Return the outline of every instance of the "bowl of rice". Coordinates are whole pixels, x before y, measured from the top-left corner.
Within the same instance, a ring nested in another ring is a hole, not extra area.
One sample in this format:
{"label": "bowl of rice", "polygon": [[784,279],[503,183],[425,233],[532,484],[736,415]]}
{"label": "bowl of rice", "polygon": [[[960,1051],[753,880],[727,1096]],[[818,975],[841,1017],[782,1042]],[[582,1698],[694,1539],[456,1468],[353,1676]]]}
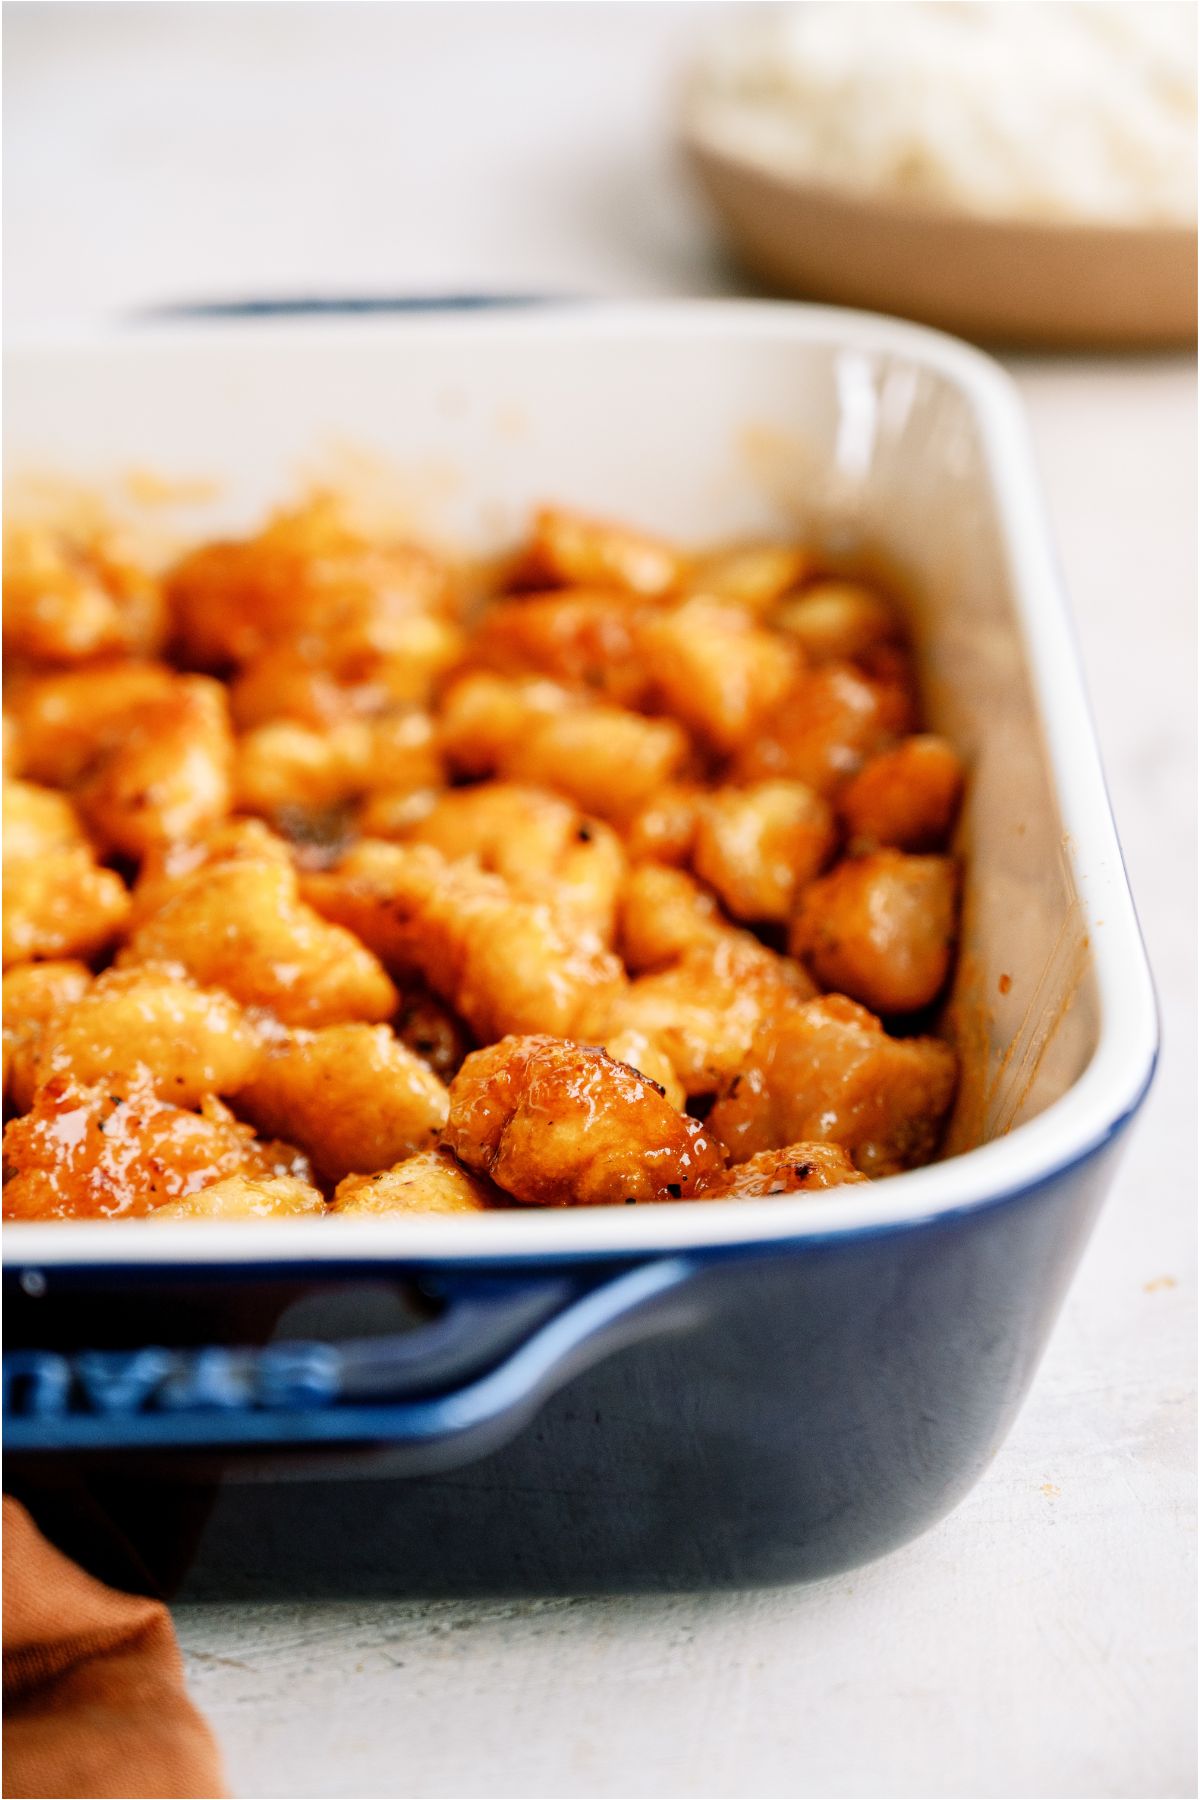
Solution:
{"label": "bowl of rice", "polygon": [[683,87],[680,137],[696,176],[742,262],[779,291],[893,312],[981,339],[1048,345],[1162,345],[1194,341],[1196,329],[1196,13],[1190,5],[1094,0],[1087,4],[895,3],[734,8],[697,54]]}

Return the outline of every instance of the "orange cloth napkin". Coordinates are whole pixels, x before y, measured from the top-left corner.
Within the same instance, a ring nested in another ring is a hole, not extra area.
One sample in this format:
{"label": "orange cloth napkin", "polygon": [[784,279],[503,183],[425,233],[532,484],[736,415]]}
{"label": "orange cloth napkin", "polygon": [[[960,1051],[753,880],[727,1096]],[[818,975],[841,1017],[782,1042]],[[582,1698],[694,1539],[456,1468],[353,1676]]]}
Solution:
{"label": "orange cloth napkin", "polygon": [[100,1800],[111,1795],[119,1800],[212,1800],[226,1794],[215,1741],[186,1694],[182,1661],[167,1609],[159,1602],[121,1593],[95,1580],[46,1542],[18,1501],[3,1498],[3,1599],[4,1793],[6,1800]]}

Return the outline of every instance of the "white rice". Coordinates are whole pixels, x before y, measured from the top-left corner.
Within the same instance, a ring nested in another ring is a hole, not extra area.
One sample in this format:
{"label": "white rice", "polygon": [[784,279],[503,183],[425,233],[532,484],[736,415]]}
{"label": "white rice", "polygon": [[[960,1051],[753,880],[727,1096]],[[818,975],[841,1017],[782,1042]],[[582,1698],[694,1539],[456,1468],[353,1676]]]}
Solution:
{"label": "white rice", "polygon": [[1186,1],[1059,0],[1055,3],[973,0],[837,3],[738,8],[731,13],[692,72],[686,101],[688,122],[718,146],[783,173],[889,199],[1027,219],[1188,224],[1196,214],[1196,10]]}

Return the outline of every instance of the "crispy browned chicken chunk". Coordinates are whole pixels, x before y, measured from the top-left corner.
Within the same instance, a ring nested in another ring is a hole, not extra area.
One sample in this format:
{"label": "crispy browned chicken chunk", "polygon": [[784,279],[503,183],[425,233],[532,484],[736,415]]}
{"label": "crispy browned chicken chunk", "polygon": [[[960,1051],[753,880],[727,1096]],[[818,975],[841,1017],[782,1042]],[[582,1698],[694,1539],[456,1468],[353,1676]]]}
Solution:
{"label": "crispy browned chicken chunk", "polygon": [[154,653],[164,636],[164,607],[159,584],[142,566],[136,550],[115,527],[96,524],[67,527],[36,524],[6,529],[4,548],[4,653],[42,663],[71,664],[104,654]]}
{"label": "crispy browned chicken chunk", "polygon": [[620,965],[595,936],[551,906],[519,897],[502,878],[465,863],[449,863],[432,847],[363,842],[334,870],[307,876],[304,890],[318,911],[348,927],[402,977],[415,973],[458,1013],[479,1040],[487,1042],[511,1032],[546,1031],[590,1035],[622,981]]}
{"label": "crispy browned chicken chunk", "polygon": [[899,643],[902,634],[894,608],[877,591],[859,583],[831,579],[813,583],[773,612],[773,623],[796,639],[812,662],[856,661],[868,656],[881,645]]}
{"label": "crispy browned chicken chunk", "polygon": [[572,803],[542,789],[502,781],[445,792],[404,835],[409,842],[431,845],[450,861],[472,859],[483,869],[502,876],[518,897],[548,902],[608,944],[612,942],[618,894],[627,863],[619,840],[609,826],[582,813]]}
{"label": "crispy browned chicken chunk", "polygon": [[704,1126],[676,1110],[654,1083],[598,1048],[542,1036],[508,1038],[471,1055],[452,1084],[445,1142],[461,1161],[525,1205],[627,1204],[690,1197],[705,1174],[721,1166],[722,1155]]}
{"label": "crispy browned chicken chunk", "polygon": [[3,985],[3,1061],[5,1098],[11,1098],[18,1111],[27,1110],[37,1083],[37,1064],[47,1026],[86,993],[93,979],[91,972],[82,962],[68,960],[26,964],[6,972]]}
{"label": "crispy browned chicken chunk", "polygon": [[636,654],[636,631],[643,610],[640,598],[621,591],[596,592],[576,589],[498,600],[488,607],[471,639],[468,654],[471,665],[506,677],[538,675],[570,687],[578,687],[621,705],[638,706],[646,697],[650,684]]}
{"label": "crispy browned chicken chunk", "polygon": [[160,1098],[185,1107],[197,1106],[207,1094],[233,1094],[249,1080],[263,1055],[259,1038],[234,1000],[224,992],[200,989],[170,968],[151,965],[106,971],[70,1004],[60,1007],[43,1027],[32,1073],[37,1086],[56,1076],[66,1076],[79,1085],[102,1085],[116,1095],[147,1088]]}
{"label": "crispy browned chicken chunk", "polygon": [[715,890],[730,914],[741,920],[780,923],[790,919],[798,893],[820,872],[833,851],[837,835],[830,807],[810,788],[798,781],[764,781],[745,788],[722,787],[710,794],[700,806],[692,860],[697,874]]}
{"label": "crispy browned chicken chunk", "polygon": [[3,960],[5,968],[23,961],[93,956],[110,943],[129,915],[129,894],[118,874],[99,866],[70,803],[61,795],[26,782],[6,778],[3,787],[4,860],[3,865]]}
{"label": "crispy browned chicken chunk", "polygon": [[829,1141],[845,1148],[861,1171],[872,1176],[894,1173],[927,1160],[933,1152],[955,1091],[958,1064],[951,1046],[935,1038],[892,1039],[868,1010],[839,995],[831,995],[775,1012],[752,1044],[741,1068],[728,1081],[706,1121],[736,1162],[801,1141]]}
{"label": "crispy browned chicken chunk", "polygon": [[331,1186],[347,1174],[384,1168],[436,1142],[448,1111],[447,1089],[430,1068],[382,1025],[347,1024],[310,1032],[294,1032],[270,1046],[253,1077],[238,1095],[238,1110],[262,1132],[287,1135],[307,1153],[317,1176]]}
{"label": "crispy browned chicken chunk", "polygon": [[776,1150],[761,1151],[747,1160],[717,1174],[704,1184],[700,1199],[748,1199],[819,1190],[866,1181],[867,1177],[857,1170],[841,1145],[827,1142],[801,1142]]}
{"label": "crispy browned chicken chunk", "polygon": [[869,761],[839,795],[839,810],[854,847],[861,850],[889,847],[911,852],[935,851],[944,848],[956,819],[964,783],[963,767],[956,750],[944,739],[931,734],[914,735]]}
{"label": "crispy browned chicken chunk", "polygon": [[910,728],[912,720],[911,702],[905,690],[890,682],[877,681],[848,663],[830,662],[809,672],[740,753],[735,766],[738,778],[748,782],[778,777],[802,782],[826,797],[836,792],[863,764]]}
{"label": "crispy browned chicken chunk", "polygon": [[81,775],[76,791],[79,808],[102,849],[136,858],[159,846],[204,834],[224,818],[231,804],[233,749],[225,690],[216,682],[200,676],[179,678],[168,695],[144,702],[105,741]]}
{"label": "crispy browned chicken chunk", "polygon": [[156,1221],[201,1219],[230,1220],[324,1216],[328,1210],[321,1194],[312,1184],[293,1176],[262,1176],[232,1175],[181,1199],[169,1201],[156,1208],[149,1216]]}
{"label": "crispy browned chicken chunk", "polygon": [[185,1198],[230,1175],[308,1177],[306,1159],[289,1145],[261,1142],[215,1098],[206,1098],[197,1113],[157,1099],[148,1085],[119,1097],[102,1086],[85,1086],[59,1076],[39,1089],[30,1112],[5,1127],[3,1160],[12,1173],[3,1190],[4,1219],[86,1218],[143,1215],[169,1200]]}
{"label": "crispy browned chicken chunk", "polygon": [[688,1095],[710,1094],[744,1066],[754,1041],[778,1008],[796,1004],[813,994],[813,986],[798,965],[774,954],[747,935],[731,935],[693,948],[668,967],[636,978],[615,1000],[609,1015],[609,1031],[630,1030],[640,1031],[665,1052]]}
{"label": "crispy browned chicken chunk", "polygon": [[415,1154],[391,1168],[367,1175],[349,1175],[338,1184],[330,1211],[340,1216],[371,1216],[412,1213],[443,1214],[478,1213],[496,1204],[507,1205],[510,1200],[489,1182],[467,1171],[444,1147]]}
{"label": "crispy browned chicken chunk", "polygon": [[125,967],[149,962],[180,965],[200,986],[222,988],[244,1006],[267,1009],[287,1025],[312,1027],[356,1020],[372,1022],[388,1019],[396,1009],[398,994],[376,957],[355,936],[322,918],[299,898],[295,870],[277,861],[249,858],[199,867],[184,879],[158,910],[136,926],[118,960]]}
{"label": "crispy browned chicken chunk", "polygon": [[10,701],[20,734],[21,768],[30,779],[53,786],[72,788],[112,738],[120,739],[128,723],[144,708],[171,699],[180,677],[162,662],[107,661],[77,669],[16,680]]}
{"label": "crispy browned chicken chunk", "polygon": [[525,587],[544,581],[547,586],[614,588],[651,599],[663,598],[678,589],[684,577],[687,563],[671,545],[623,525],[597,520],[563,508],[543,507],[536,515],[521,571]]}
{"label": "crispy browned chicken chunk", "polygon": [[822,986],[848,995],[881,1014],[905,1013],[931,1004],[947,981],[956,939],[958,882],[957,865],[950,859],[884,850],[844,862],[805,890],[790,935],[790,949],[804,960]]}
{"label": "crispy browned chicken chunk", "polygon": [[669,712],[713,751],[727,755],[742,747],[794,686],[802,665],[801,655],[785,636],[758,627],[742,608],[701,597],[644,619],[636,630],[636,651],[649,678],[655,709]]}
{"label": "crispy browned chicken chunk", "polygon": [[713,597],[737,604],[756,616],[765,616],[786,596],[793,592],[809,577],[813,560],[803,548],[789,544],[752,541],[723,546],[694,558],[686,578],[685,589],[688,593]]}

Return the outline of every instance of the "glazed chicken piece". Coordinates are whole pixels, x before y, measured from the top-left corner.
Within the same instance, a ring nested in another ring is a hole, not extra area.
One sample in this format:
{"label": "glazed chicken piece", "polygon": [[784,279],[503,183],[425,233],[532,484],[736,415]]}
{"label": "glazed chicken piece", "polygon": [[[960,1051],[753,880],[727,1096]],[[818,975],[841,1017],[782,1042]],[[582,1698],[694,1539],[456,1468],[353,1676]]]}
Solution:
{"label": "glazed chicken piece", "polygon": [[627,863],[619,840],[608,825],[585,816],[569,802],[544,790],[513,783],[496,782],[443,793],[405,835],[410,842],[431,845],[450,861],[473,858],[481,868],[504,877],[514,893],[528,900],[549,902],[608,944],[612,942],[618,893]]}
{"label": "glazed chicken piece", "polygon": [[719,1173],[706,1182],[699,1197],[706,1199],[749,1199],[820,1190],[867,1181],[867,1177],[858,1171],[841,1145],[825,1142],[801,1142],[776,1150],[762,1151],[745,1161]]}
{"label": "glazed chicken piece", "polygon": [[883,645],[899,643],[903,637],[894,607],[875,590],[859,583],[840,580],[825,580],[808,585],[803,592],[775,609],[771,623],[797,640],[812,663],[862,660]]}
{"label": "glazed chicken piece", "polygon": [[648,599],[660,599],[678,590],[686,572],[686,561],[670,544],[625,526],[599,520],[564,508],[545,507],[537,511],[530,540],[521,563],[521,586],[577,587],[620,590]]}
{"label": "glazed chicken piece", "polygon": [[130,904],[127,890],[117,874],[99,866],[70,804],[62,795],[26,782],[6,778],[3,787],[4,862],[3,867],[3,966],[33,960],[91,957],[110,943],[127,919]]}
{"label": "glazed chicken piece", "polygon": [[565,689],[545,681],[477,674],[458,682],[445,699],[441,717],[442,744],[451,767],[464,776],[494,775],[553,790],[572,799],[585,812],[618,824],[629,819],[682,770],[689,756],[688,739],[672,720],[645,718],[617,707],[589,703]]}
{"label": "glazed chicken piece", "polygon": [[793,688],[803,665],[796,646],[779,634],[759,628],[742,608],[701,597],[639,621],[635,648],[649,679],[653,710],[668,712],[716,754],[730,754],[746,744],[758,727]]}
{"label": "glazed chicken piece", "polygon": [[782,923],[791,917],[797,896],[820,871],[836,846],[836,829],[829,805],[801,781],[766,781],[744,788],[721,787],[709,795],[700,806],[692,861],[697,874],[716,891],[727,910],[738,920]]}
{"label": "glazed chicken piece", "polygon": [[736,778],[744,783],[779,777],[803,782],[828,799],[870,758],[912,727],[912,706],[907,690],[891,682],[876,681],[846,662],[831,662],[811,670],[765,723],[762,731],[744,747],[735,764]]}
{"label": "glazed chicken piece", "polygon": [[730,935],[692,949],[670,967],[637,977],[615,1000],[609,1013],[608,1034],[629,1030],[643,1033],[666,1054],[688,1096],[710,1094],[745,1065],[751,1046],[780,1008],[786,1009],[810,997],[812,984],[798,965],[776,955],[748,936]]}
{"label": "glazed chicken piece", "polygon": [[853,847],[862,850],[890,847],[909,852],[928,852],[942,849],[948,840],[959,809],[964,783],[963,765],[955,749],[944,739],[928,733],[910,737],[868,762],[839,796],[839,810]]}
{"label": "glazed chicken piece", "polygon": [[399,998],[377,958],[350,933],[322,918],[299,898],[296,871],[277,860],[247,858],[198,867],[183,879],[158,910],[136,925],[118,959],[122,968],[148,963],[178,964],[199,986],[222,988],[246,1008],[263,1008],[288,1026],[311,1028],[350,1021],[378,1022],[392,1016]]}
{"label": "glazed chicken piece", "polygon": [[319,1190],[310,1183],[293,1176],[261,1176],[233,1175],[185,1197],[164,1203],[148,1215],[155,1221],[188,1220],[192,1219],[237,1220],[272,1218],[324,1217],[328,1209]]}
{"label": "glazed chicken piece", "polygon": [[685,865],[691,859],[699,813],[705,790],[695,785],[674,782],[665,786],[652,795],[624,825],[624,839],[627,856],[634,862],[649,860],[673,866]]}
{"label": "glazed chicken piece", "polygon": [[344,508],[329,496],[318,496],[298,508],[276,514],[259,534],[249,539],[206,543],[186,556],[167,574],[166,591],[183,659],[196,668],[216,669],[243,664],[259,653],[281,643],[318,640],[385,620],[445,612],[453,607],[453,585],[448,569],[426,551],[409,543],[368,539],[348,521]]}
{"label": "glazed chicken piece", "polygon": [[841,1144],[860,1171],[872,1177],[894,1173],[930,1160],[956,1089],[957,1057],[949,1045],[936,1038],[892,1039],[868,1010],[839,995],[828,995],[805,1004],[775,1010],[750,1046],[741,1069],[729,1077],[706,1122],[739,1164],[759,1153],[811,1140]]}
{"label": "glazed chicken piece", "polygon": [[416,710],[385,715],[375,719],[350,719],[319,729],[284,719],[256,727],[237,740],[235,768],[235,799],[239,809],[259,816],[292,835],[313,835],[313,824],[379,791],[392,799],[439,788],[443,780],[442,762],[435,743],[433,721],[427,713]]}
{"label": "glazed chicken piece", "polygon": [[675,962],[691,950],[705,950],[722,938],[744,937],[724,920],[713,896],[683,871],[649,862],[629,870],[620,897],[618,948],[629,971],[640,974]]}
{"label": "glazed chicken piece", "polygon": [[91,972],[82,962],[66,960],[27,964],[7,971],[3,985],[3,1082],[5,1099],[10,1098],[18,1111],[27,1111],[37,1084],[37,1063],[46,1027],[85,994],[93,979]]}
{"label": "glazed chicken piece", "polygon": [[779,601],[796,590],[810,576],[812,565],[811,555],[799,546],[767,542],[748,542],[720,547],[693,559],[685,584],[685,592],[732,602],[760,619],[770,613]]}
{"label": "glazed chicken piece", "polygon": [[330,1211],[340,1216],[374,1216],[396,1214],[473,1214],[512,1203],[493,1184],[466,1171],[445,1148],[437,1148],[409,1157],[392,1168],[367,1175],[350,1175],[338,1184]]}
{"label": "glazed chicken piece", "polygon": [[203,991],[170,968],[151,965],[105,971],[72,1004],[62,1007],[45,1023],[31,1073],[35,1087],[61,1075],[80,1085],[104,1086],[111,1094],[127,1094],[138,1088],[181,1107],[197,1107],[207,1094],[234,1094],[251,1078],[262,1056],[260,1040],[235,1001],[222,991]]}
{"label": "glazed chicken piece", "polygon": [[145,1215],[167,1201],[184,1198],[231,1175],[308,1177],[304,1156],[287,1144],[262,1143],[215,1098],[206,1097],[197,1113],[157,1099],[147,1085],[124,1096],[111,1095],[106,1086],[83,1086],[61,1076],[40,1087],[31,1110],[4,1130],[4,1161],[12,1173],[3,1190],[3,1218],[29,1220]]}
{"label": "glazed chicken piece", "polygon": [[163,698],[144,701],[113,731],[83,772],[76,790],[78,805],[95,839],[107,851],[138,858],[160,845],[205,834],[224,818],[230,808],[233,747],[225,690],[206,677],[181,677]]}
{"label": "glazed chicken piece", "polygon": [[638,706],[648,693],[648,683],[635,652],[637,624],[645,609],[640,599],[625,592],[564,591],[497,601],[488,607],[469,643],[469,664],[505,676],[538,675],[570,687],[579,687],[624,706]]}
{"label": "glazed chicken piece", "polygon": [[238,1111],[264,1133],[286,1134],[306,1152],[319,1179],[332,1186],[347,1174],[381,1169],[435,1143],[448,1112],[447,1090],[437,1076],[383,1025],[347,1024],[310,1032],[294,1032],[270,1045],[254,1076],[238,1095]]}
{"label": "glazed chicken piece", "polygon": [[6,657],[25,657],[33,662],[71,664],[102,655],[155,653],[164,635],[165,611],[159,583],[136,561],[136,548],[111,526],[91,526],[78,529],[34,525],[14,527],[5,533],[4,551],[3,640]]}
{"label": "glazed chicken piece", "polygon": [[292,862],[288,844],[257,819],[229,818],[203,837],[159,845],[150,851],[141,864],[132,895],[131,927],[152,916],[200,870],[227,863],[271,861],[288,870]]}
{"label": "glazed chicken piece", "polygon": [[180,678],[165,663],[116,661],[18,681],[10,698],[20,735],[22,769],[31,780],[71,789],[111,741],[120,739],[129,721],[145,707],[171,700]]}
{"label": "glazed chicken piece", "polygon": [[931,1003],[943,989],[951,966],[957,934],[958,870],[952,859],[884,850],[844,862],[804,891],[788,942],[822,986],[848,995],[880,1014],[912,1012]]}
{"label": "glazed chicken piece", "polygon": [[470,1055],[452,1085],[445,1143],[467,1167],[488,1178],[520,1204],[555,1206],[651,1202],[691,1196],[704,1177],[722,1166],[722,1155],[703,1125],[674,1109],[655,1084],[598,1048],[544,1036],[511,1037]]}
{"label": "glazed chicken piece", "polygon": [[479,1041],[489,1042],[509,1032],[542,1030],[564,1035],[590,1035],[623,981],[620,964],[593,936],[550,906],[517,896],[504,880],[466,863],[448,863],[434,848],[369,842],[358,845],[335,870],[307,876],[303,889],[316,909],[347,927],[403,978],[415,974],[456,1012]]}
{"label": "glazed chicken piece", "polygon": [[680,1111],[685,1110],[687,1095],[666,1053],[644,1033],[632,1028],[616,1032],[602,1046],[613,1060],[626,1065],[658,1086],[669,1103]]}

